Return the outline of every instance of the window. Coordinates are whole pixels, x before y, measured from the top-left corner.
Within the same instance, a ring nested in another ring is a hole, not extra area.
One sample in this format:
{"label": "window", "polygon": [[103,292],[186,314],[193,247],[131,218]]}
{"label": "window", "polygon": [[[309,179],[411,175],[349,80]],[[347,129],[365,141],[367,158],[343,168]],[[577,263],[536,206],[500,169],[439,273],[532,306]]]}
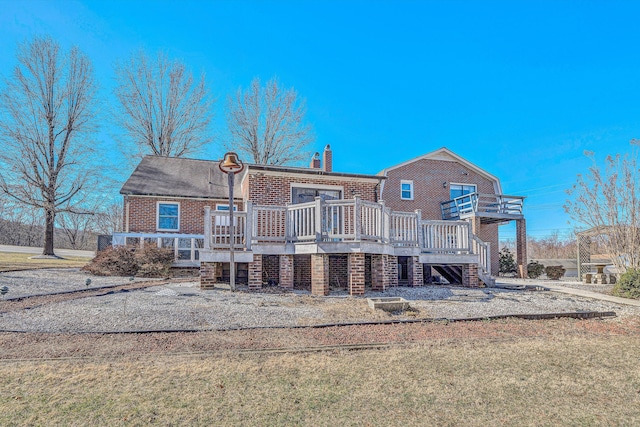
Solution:
{"label": "window", "polygon": [[460,197],[464,195],[476,192],[476,185],[470,184],[450,184],[450,198],[453,199]]}
{"label": "window", "polygon": [[401,182],[401,199],[406,200],[413,200],[413,181],[409,181],[403,180]]}
{"label": "window", "polygon": [[319,185],[318,188],[292,186],[292,204],[296,204],[310,202],[314,201],[316,197],[321,197],[322,201],[333,200],[338,200],[342,199],[342,190],[327,186],[327,188],[321,188]]}
{"label": "window", "polygon": [[159,202],[157,206],[157,230],[175,231],[179,230],[179,203],[169,203]]}

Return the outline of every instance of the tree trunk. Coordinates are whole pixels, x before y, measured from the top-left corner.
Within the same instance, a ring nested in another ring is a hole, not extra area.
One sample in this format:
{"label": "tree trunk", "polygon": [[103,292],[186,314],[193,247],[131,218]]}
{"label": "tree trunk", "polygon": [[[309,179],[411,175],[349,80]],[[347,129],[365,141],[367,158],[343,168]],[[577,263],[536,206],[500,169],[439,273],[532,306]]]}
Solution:
{"label": "tree trunk", "polygon": [[55,212],[50,209],[45,209],[45,237],[43,255],[54,256],[54,232]]}

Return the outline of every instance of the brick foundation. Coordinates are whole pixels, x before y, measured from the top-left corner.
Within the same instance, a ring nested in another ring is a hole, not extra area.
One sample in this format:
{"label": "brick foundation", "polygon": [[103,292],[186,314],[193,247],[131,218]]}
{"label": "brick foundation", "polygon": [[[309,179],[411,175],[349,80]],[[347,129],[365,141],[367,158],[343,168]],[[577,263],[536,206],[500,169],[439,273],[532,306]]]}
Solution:
{"label": "brick foundation", "polygon": [[294,285],[294,255],[280,255],[279,258],[279,285],[284,288],[293,289]]}
{"label": "brick foundation", "polygon": [[423,277],[423,265],[419,261],[419,256],[410,256],[408,262],[408,276],[409,286],[416,287],[423,286],[424,282]]}
{"label": "brick foundation", "polygon": [[349,279],[348,272],[348,255],[328,255],[329,261],[329,286],[333,288],[344,289],[348,289],[348,283]]}
{"label": "brick foundation", "polygon": [[220,263],[208,262],[201,262],[200,269],[200,284],[202,289],[213,289],[217,281],[218,274],[221,266]]}
{"label": "brick foundation", "polygon": [[462,267],[462,286],[467,287],[479,287],[478,268],[477,264],[464,264]]}
{"label": "brick foundation", "polygon": [[278,255],[262,255],[262,264],[263,272],[262,277],[263,283],[268,283],[270,280],[276,283],[280,283],[280,260]]}
{"label": "brick foundation", "polygon": [[313,295],[317,295],[324,296],[329,294],[329,263],[328,256],[324,254],[311,254],[311,291]]}
{"label": "brick foundation", "polygon": [[294,255],[294,289],[311,290],[311,255]]}
{"label": "brick foundation", "polygon": [[349,291],[350,295],[364,295],[365,287],[365,253],[353,253],[349,255]]}
{"label": "brick foundation", "polygon": [[249,290],[257,290],[262,288],[263,263],[263,259],[262,255],[254,254],[253,257],[253,261],[249,263],[248,268],[248,284]]}
{"label": "brick foundation", "polygon": [[385,274],[388,286],[398,286],[398,257],[391,255],[387,255],[387,261],[385,267]]}

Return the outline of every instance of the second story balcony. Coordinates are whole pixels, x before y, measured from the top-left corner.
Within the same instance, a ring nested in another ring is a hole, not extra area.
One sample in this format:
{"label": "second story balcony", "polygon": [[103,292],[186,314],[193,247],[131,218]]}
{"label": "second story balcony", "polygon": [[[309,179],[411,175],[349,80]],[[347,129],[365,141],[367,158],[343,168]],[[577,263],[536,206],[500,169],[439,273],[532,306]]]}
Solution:
{"label": "second story balcony", "polygon": [[464,195],[448,201],[441,203],[442,218],[445,220],[461,220],[473,217],[479,217],[483,224],[494,223],[502,223],[524,218],[523,213],[523,207],[524,197],[520,196],[514,196],[490,194],[482,194],[477,192]]}

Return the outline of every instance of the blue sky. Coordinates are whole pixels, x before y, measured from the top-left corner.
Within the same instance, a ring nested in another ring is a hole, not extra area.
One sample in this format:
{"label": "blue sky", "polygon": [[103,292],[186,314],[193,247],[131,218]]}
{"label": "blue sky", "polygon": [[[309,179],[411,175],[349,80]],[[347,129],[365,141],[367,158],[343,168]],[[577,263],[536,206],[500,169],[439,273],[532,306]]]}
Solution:
{"label": "blue sky", "polygon": [[[590,165],[583,150],[595,151],[597,158],[630,151],[629,140],[640,136],[640,66],[640,36],[637,30],[640,2],[606,1],[322,1],[54,1],[0,0],[0,75],[7,76],[15,62],[15,44],[36,35],[50,34],[65,47],[75,44],[93,60],[104,103],[112,102],[113,64],[141,47],[152,53],[161,48],[187,64],[195,72],[204,71],[216,101],[216,131],[223,135],[226,97],[258,76],[264,80],[276,75],[285,86],[293,86],[307,102],[307,117],[316,135],[315,151],[332,144],[335,171],[372,173],[444,146],[501,178],[504,193],[527,196],[525,205],[529,234],[540,238],[557,231],[565,235],[571,228],[561,206],[567,197],[565,192]],[[113,159],[119,158],[106,121],[98,138]],[[224,150],[216,144],[197,157],[218,158]],[[516,235],[513,226],[501,228],[502,238]]]}

